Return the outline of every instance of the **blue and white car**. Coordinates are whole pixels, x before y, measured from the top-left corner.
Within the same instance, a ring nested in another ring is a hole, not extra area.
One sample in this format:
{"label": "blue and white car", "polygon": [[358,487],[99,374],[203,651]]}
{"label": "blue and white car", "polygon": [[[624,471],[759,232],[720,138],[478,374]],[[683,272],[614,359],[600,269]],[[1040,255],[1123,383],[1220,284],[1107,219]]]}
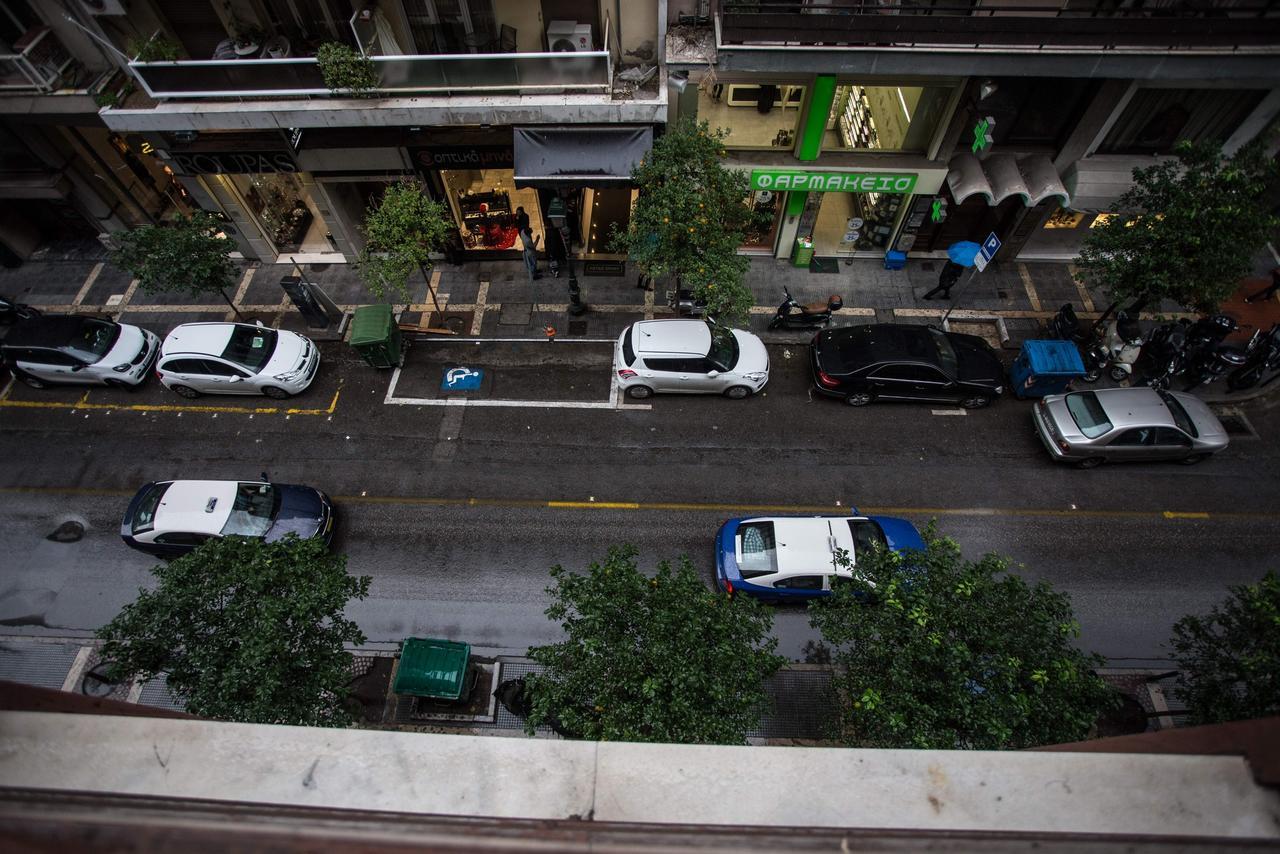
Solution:
{"label": "blue and white car", "polygon": [[721,526],[716,539],[716,572],[718,585],[727,592],[748,594],[760,599],[780,602],[797,601],[830,595],[833,578],[851,576],[850,569],[836,565],[836,549],[843,549],[855,567],[859,553],[879,545],[898,551],[922,550],[926,547],[918,531],[909,521],[893,517],[860,515],[854,508],[851,515],[758,517],[730,519]]}

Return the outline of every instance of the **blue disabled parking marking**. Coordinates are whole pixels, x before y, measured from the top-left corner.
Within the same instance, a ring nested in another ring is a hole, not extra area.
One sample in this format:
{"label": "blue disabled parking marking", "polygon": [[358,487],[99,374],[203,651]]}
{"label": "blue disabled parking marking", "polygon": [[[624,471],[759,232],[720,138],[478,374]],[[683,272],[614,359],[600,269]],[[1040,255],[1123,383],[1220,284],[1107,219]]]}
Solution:
{"label": "blue disabled parking marking", "polygon": [[461,366],[447,368],[442,379],[441,390],[446,391],[471,391],[479,388],[483,377],[483,371]]}

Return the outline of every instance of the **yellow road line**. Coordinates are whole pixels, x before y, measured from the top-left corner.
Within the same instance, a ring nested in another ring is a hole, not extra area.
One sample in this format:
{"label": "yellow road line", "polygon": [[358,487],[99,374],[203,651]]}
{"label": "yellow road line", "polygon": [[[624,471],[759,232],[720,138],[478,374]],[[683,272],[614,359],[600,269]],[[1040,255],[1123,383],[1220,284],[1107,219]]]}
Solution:
{"label": "yellow road line", "polygon": [[44,409],[91,410],[111,410],[168,413],[185,413],[251,414],[322,415],[329,415],[335,412],[340,393],[338,388],[327,408],[290,408],[194,405],[188,404],[136,404],[88,403],[88,391],[75,403],[40,401],[18,401],[0,398],[0,407]]}
{"label": "yellow road line", "polygon": [[1210,518],[1210,514],[1201,512],[1184,512],[1164,511],[1164,517],[1170,519],[1206,519]]}

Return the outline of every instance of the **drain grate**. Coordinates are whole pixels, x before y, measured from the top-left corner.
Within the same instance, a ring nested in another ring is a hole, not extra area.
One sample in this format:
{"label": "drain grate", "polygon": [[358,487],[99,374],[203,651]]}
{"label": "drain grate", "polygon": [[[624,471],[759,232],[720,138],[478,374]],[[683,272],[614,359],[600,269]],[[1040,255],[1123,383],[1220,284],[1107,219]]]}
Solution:
{"label": "drain grate", "polygon": [[1259,438],[1257,433],[1243,413],[1235,409],[1220,410],[1215,413],[1229,436],[1241,438]]}

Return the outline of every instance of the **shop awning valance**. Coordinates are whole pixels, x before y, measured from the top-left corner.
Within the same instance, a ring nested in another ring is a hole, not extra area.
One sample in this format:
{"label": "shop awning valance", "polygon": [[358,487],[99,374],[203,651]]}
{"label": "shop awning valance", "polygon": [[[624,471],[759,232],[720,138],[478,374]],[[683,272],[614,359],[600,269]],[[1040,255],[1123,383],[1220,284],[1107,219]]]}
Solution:
{"label": "shop awning valance", "polygon": [[1159,162],[1159,158],[1152,156],[1110,156],[1104,155],[1085,158],[1070,165],[1063,173],[1063,181],[1071,196],[1070,208],[1078,211],[1093,213],[1115,211],[1117,199],[1133,186],[1133,169],[1150,166]]}
{"label": "shop awning valance", "polygon": [[982,195],[990,206],[998,205],[1010,197],[1020,197],[1024,205],[1033,207],[1048,199],[1056,199],[1063,207],[1069,203],[1070,195],[1049,158],[1045,155],[1029,155],[1019,158],[1012,154],[993,154],[982,160],[968,152],[954,156],[950,162],[947,183],[957,204],[974,195]]}
{"label": "shop awning valance", "polygon": [[514,135],[514,164],[516,187],[548,187],[615,185],[630,183],[633,168],[652,147],[652,129],[648,127],[516,127]]}

